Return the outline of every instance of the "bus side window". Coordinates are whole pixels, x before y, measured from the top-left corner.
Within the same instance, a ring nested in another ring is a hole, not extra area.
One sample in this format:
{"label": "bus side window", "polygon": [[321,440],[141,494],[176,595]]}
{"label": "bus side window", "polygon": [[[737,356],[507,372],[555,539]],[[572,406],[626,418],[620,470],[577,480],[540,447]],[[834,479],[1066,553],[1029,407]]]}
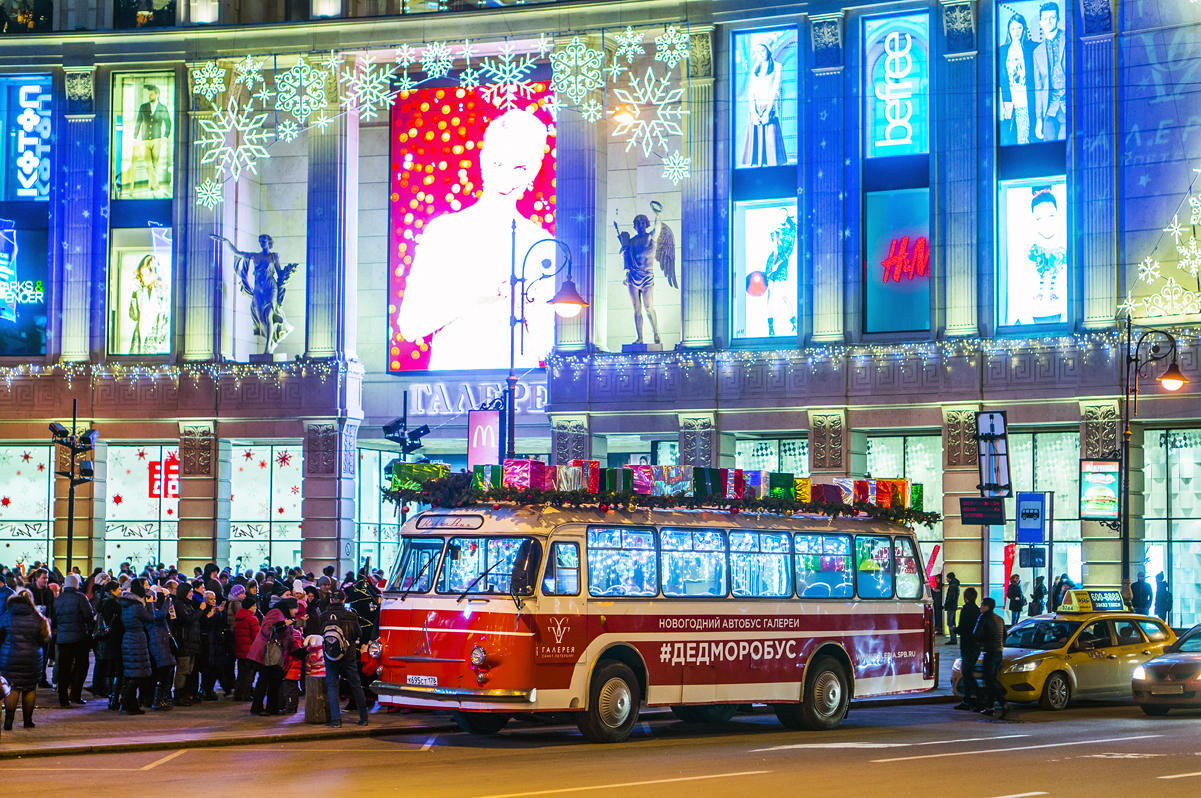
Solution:
{"label": "bus side window", "polygon": [[559,541],[552,545],[542,584],[543,595],[572,596],[579,594],[580,576],[579,548],[577,543]]}
{"label": "bus side window", "polygon": [[722,530],[674,530],[664,529],[660,531],[661,567],[663,578],[663,595],[674,597],[699,596],[708,597],[721,597],[726,595],[726,569],[725,536]]}
{"label": "bus side window", "polygon": [[792,594],[789,537],[788,533],[741,531],[729,531],[732,594],[737,597],[761,597],[781,598]]}
{"label": "bus side window", "polygon": [[888,536],[857,536],[855,540],[856,584],[858,596],[863,599],[886,599],[893,597],[893,576],[891,542]]}
{"label": "bus side window", "polygon": [[894,539],[894,554],[896,565],[896,594],[899,599],[922,599],[923,593],[922,570],[913,546],[913,542],[910,538],[898,537]]}
{"label": "bus side window", "polygon": [[658,594],[658,571],[654,531],[646,529],[614,528],[589,528],[587,532],[587,552],[590,595],[601,597],[650,597]]}
{"label": "bus side window", "polygon": [[796,555],[796,571],[797,593],[800,598],[853,598],[852,567],[850,553],[851,549],[849,537],[844,535],[799,533],[794,536]]}

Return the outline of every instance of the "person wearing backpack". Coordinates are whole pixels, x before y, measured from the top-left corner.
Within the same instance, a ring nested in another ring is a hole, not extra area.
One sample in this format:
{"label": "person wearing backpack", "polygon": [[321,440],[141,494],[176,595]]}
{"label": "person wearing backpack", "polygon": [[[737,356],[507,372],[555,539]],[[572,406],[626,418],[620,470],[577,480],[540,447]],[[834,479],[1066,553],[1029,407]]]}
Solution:
{"label": "person wearing backpack", "polygon": [[291,658],[302,655],[290,633],[299,604],[294,598],[288,597],[279,600],[263,619],[260,629],[248,653],[248,658],[257,664],[258,678],[254,687],[250,715],[269,715],[280,714],[280,690],[286,669]]}
{"label": "person wearing backpack", "polygon": [[356,614],[345,607],[345,594],[339,590],[331,594],[329,607],[321,619],[326,688],[329,701],[330,720],[327,726],[337,728],[341,726],[341,715],[339,685],[341,679],[345,678],[359,712],[358,726],[368,726],[368,711],[361,683],[359,668],[360,648],[362,633]]}

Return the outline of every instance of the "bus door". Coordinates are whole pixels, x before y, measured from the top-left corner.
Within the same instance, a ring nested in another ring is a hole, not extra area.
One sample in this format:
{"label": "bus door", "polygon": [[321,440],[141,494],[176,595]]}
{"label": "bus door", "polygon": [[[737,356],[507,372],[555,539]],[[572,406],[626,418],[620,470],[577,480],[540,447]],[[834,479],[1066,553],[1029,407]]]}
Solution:
{"label": "bus door", "polygon": [[535,635],[535,665],[565,665],[564,685],[570,681],[570,668],[582,658],[587,647],[587,634],[584,609],[587,602],[582,590],[582,539],[578,537],[552,539],[548,548],[540,589],[540,597],[533,623]]}

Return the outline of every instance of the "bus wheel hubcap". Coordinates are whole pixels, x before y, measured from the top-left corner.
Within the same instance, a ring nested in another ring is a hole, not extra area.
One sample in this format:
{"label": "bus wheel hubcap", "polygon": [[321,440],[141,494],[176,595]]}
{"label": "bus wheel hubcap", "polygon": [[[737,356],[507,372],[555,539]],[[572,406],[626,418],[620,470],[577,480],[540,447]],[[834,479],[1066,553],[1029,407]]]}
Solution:
{"label": "bus wheel hubcap", "polygon": [[814,706],[824,716],[830,716],[836,712],[841,703],[842,688],[839,680],[835,674],[829,671],[825,671],[818,675],[814,684]]}
{"label": "bus wheel hubcap", "polygon": [[621,678],[613,678],[606,682],[600,690],[598,704],[598,713],[602,721],[609,727],[619,727],[627,720],[632,709],[632,697],[628,685]]}

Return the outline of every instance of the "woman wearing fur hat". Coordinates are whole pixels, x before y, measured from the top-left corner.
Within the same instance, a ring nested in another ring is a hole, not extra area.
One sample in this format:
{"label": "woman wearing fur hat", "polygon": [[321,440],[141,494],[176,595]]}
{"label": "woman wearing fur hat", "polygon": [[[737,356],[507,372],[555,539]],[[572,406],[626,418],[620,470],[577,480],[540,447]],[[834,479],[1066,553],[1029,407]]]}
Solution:
{"label": "woman wearing fur hat", "polygon": [[153,672],[149,648],[148,630],[154,622],[154,613],[148,605],[148,596],[145,582],[141,577],[130,580],[128,591],[121,594],[121,613],[123,632],[121,648],[124,676],[122,690],[122,701],[124,712],[133,715],[144,714],[138,704],[138,692],[143,691]]}
{"label": "woman wearing fur hat", "polygon": [[18,702],[22,705],[24,726],[32,729],[36,687],[44,672],[43,650],[50,638],[49,622],[35,607],[32,596],[27,589],[22,589],[7,598],[7,611],[0,622],[0,674],[10,683],[11,691],[5,700],[4,717],[4,730],[11,730]]}

